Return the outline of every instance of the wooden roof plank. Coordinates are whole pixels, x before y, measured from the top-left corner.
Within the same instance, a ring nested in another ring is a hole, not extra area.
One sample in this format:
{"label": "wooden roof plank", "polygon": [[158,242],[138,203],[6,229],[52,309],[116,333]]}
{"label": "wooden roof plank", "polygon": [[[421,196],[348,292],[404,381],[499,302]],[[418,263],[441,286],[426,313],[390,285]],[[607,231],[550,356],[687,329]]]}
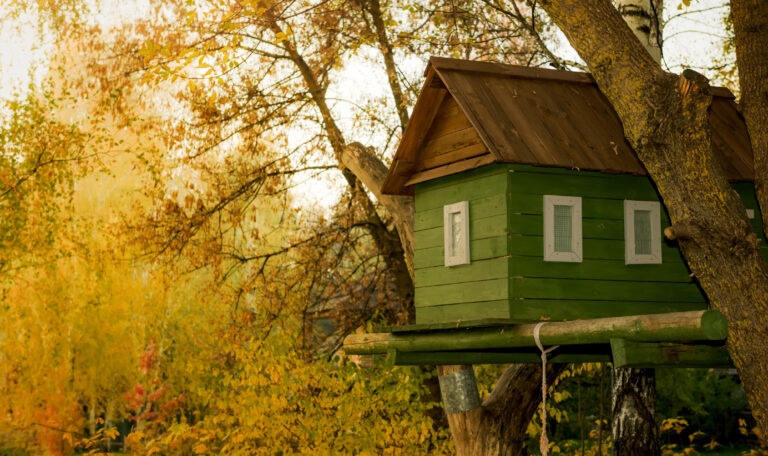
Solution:
{"label": "wooden roof plank", "polygon": [[[413,165],[416,161],[416,154],[428,131],[427,125],[431,124],[440,107],[443,100],[448,93],[445,89],[431,87],[431,80],[436,77],[436,73],[428,68],[426,78],[419,97],[419,101],[413,111],[400,143],[393,162],[392,172],[388,174],[382,187],[382,192],[386,194],[402,194],[405,181],[410,175]],[[397,161],[403,161],[405,166],[395,166]]]}

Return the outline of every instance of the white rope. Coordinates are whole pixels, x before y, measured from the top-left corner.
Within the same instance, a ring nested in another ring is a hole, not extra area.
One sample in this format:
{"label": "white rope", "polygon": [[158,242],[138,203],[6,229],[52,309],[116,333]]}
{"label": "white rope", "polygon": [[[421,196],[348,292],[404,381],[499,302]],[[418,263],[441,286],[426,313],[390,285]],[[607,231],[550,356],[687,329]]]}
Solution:
{"label": "white rope", "polygon": [[545,350],[540,340],[539,333],[542,326],[548,322],[539,322],[534,328],[533,334],[535,342],[541,353],[542,367],[542,394],[541,417],[542,424],[541,428],[540,445],[540,449],[542,456],[547,456],[549,443],[546,431],[546,422],[547,418],[546,411],[546,401],[547,393],[546,372],[547,354],[559,347],[559,345],[553,346]]}

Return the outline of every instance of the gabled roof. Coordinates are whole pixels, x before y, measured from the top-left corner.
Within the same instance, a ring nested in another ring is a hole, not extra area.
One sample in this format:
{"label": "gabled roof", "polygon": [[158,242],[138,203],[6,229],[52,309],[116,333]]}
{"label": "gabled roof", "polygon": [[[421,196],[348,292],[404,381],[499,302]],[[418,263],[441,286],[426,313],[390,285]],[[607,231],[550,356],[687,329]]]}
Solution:
{"label": "gabled roof", "polygon": [[[413,194],[413,184],[495,162],[528,164],[617,173],[648,174],[625,138],[620,120],[590,74],[501,64],[432,57],[426,70],[426,80],[383,186],[383,194]],[[732,181],[753,181],[754,177],[752,152],[746,127],[731,92],[725,88],[715,87],[710,113],[713,147],[727,178]],[[435,138],[445,126],[436,123],[460,122],[439,113],[448,110],[454,101],[468,126],[464,132],[454,131],[453,137]],[[447,144],[455,145],[454,152],[448,154],[439,149]]]}

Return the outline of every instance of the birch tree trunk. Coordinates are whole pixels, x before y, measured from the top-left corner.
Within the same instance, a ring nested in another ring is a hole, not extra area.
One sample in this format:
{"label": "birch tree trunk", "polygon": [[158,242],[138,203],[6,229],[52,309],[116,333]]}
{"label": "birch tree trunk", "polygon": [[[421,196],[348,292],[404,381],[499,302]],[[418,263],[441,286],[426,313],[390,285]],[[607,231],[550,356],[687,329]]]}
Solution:
{"label": "birch tree trunk", "polygon": [[[612,372],[612,423],[611,431],[613,447],[611,452],[615,456],[660,456],[660,450],[658,428],[655,417],[656,400],[655,377],[655,369],[619,368],[613,367]],[[652,57],[655,62],[660,63],[662,54],[662,0],[617,0],[616,8],[635,36]]]}

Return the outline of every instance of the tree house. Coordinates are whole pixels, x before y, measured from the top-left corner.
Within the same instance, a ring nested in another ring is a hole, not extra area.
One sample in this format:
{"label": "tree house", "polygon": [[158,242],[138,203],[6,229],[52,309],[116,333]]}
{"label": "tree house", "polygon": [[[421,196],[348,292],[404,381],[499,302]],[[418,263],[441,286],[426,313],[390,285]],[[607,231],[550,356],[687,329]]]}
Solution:
{"label": "tree house", "polygon": [[[717,365],[730,363],[722,346],[728,326],[721,314],[708,310],[708,299],[689,272],[676,244],[665,240],[662,232],[671,223],[654,185],[624,137],[621,122],[589,74],[440,58],[431,58],[426,73],[426,80],[385,182],[383,193],[415,196],[414,249],[416,325],[392,329],[378,342],[366,341],[393,354],[397,363],[538,362],[538,352],[529,333],[522,341],[471,342],[497,334],[529,331],[534,322],[553,322],[541,328],[542,342],[563,345],[551,359],[556,362],[613,360],[616,365]],[[715,87],[710,114],[713,144],[718,162],[742,200],[756,232],[762,239],[761,219],[754,192],[752,156],[748,133],[730,90]],[[344,347],[349,352],[363,336],[355,336]],[[561,331],[557,337],[547,336],[549,330]],[[666,335],[652,334],[656,329],[668,331]],[[611,329],[626,325],[627,333]],[[605,334],[594,338],[598,326]]]}

